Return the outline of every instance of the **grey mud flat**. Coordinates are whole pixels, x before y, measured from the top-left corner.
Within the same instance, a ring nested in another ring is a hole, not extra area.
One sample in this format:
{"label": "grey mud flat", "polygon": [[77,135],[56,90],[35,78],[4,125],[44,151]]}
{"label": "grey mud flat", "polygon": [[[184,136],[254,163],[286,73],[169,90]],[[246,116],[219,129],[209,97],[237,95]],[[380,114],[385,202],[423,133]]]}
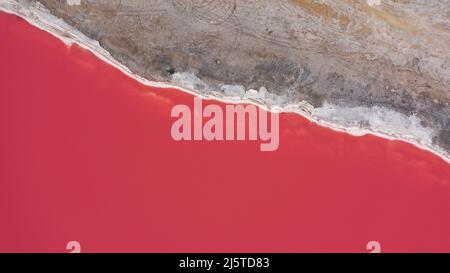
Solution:
{"label": "grey mud flat", "polygon": [[[111,55],[134,73],[150,80],[171,82],[178,73],[190,73],[201,79],[194,87],[200,92],[207,93],[213,90],[227,92],[223,84],[242,86],[244,90],[265,88],[274,96],[282,98],[281,103],[292,103],[307,101],[315,107],[331,104],[340,107],[360,107],[389,109],[407,116],[417,116],[422,127],[433,129],[432,143],[449,154],[450,147],[450,0],[321,0],[100,0],[81,0],[79,5],[69,5],[65,0],[35,0],[42,4],[55,16],[60,18],[92,39],[98,41]],[[16,0],[23,5],[30,5],[34,0]],[[363,129],[367,125],[362,121],[360,125]]]}

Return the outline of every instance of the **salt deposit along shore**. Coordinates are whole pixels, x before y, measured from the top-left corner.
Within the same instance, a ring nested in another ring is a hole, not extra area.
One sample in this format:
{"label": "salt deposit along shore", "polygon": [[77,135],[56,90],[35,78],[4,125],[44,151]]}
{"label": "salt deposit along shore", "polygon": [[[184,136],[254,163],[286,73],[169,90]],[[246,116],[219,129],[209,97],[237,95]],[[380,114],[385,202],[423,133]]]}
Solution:
{"label": "salt deposit along shore", "polygon": [[[328,104],[315,108],[306,101],[296,104],[289,104],[278,100],[263,87],[258,90],[246,90],[240,86],[224,86],[225,92],[213,92],[206,94],[195,91],[195,83],[202,80],[194,75],[187,73],[175,73],[172,78],[173,82],[160,82],[150,81],[132,72],[125,66],[113,58],[110,53],[100,46],[98,42],[89,38],[79,31],[53,15],[41,4],[35,3],[25,8],[13,0],[0,0],[0,10],[19,16],[31,24],[55,36],[69,46],[75,43],[91,52],[104,61],[115,67],[130,77],[145,85],[160,88],[175,88],[202,98],[216,100],[227,103],[247,103],[254,104],[268,111],[277,112],[296,113],[320,125],[334,130],[346,132],[355,136],[370,134],[393,140],[401,140],[412,144],[422,149],[427,150],[437,155],[447,162],[450,162],[450,155],[443,149],[433,144],[432,140],[434,132],[430,129],[422,126],[419,119],[413,116],[409,116],[390,110],[377,107],[370,108],[364,107],[344,108]],[[361,128],[361,123],[367,123],[366,128]]]}

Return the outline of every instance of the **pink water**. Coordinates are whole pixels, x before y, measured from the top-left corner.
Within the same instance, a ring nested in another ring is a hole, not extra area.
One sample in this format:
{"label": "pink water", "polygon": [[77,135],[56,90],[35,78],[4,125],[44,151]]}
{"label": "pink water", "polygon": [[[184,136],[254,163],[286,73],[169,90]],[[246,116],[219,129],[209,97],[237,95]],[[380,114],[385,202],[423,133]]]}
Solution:
{"label": "pink water", "polygon": [[356,137],[320,127],[295,114],[282,114],[280,118],[280,148],[275,152],[259,152],[259,142],[238,141],[226,142],[175,142],[170,135],[172,105],[181,103],[191,105],[194,97],[177,90],[152,88],[143,86],[78,46],[68,47],[52,36],[13,16],[0,13],[0,176],[0,252],[64,252],[68,241],[80,241],[83,252],[209,252],[301,252],[306,251],[367,252],[366,243],[373,240],[379,241],[384,252],[409,251],[429,251],[450,252],[450,165],[431,153],[399,141],[391,141],[372,136]]}

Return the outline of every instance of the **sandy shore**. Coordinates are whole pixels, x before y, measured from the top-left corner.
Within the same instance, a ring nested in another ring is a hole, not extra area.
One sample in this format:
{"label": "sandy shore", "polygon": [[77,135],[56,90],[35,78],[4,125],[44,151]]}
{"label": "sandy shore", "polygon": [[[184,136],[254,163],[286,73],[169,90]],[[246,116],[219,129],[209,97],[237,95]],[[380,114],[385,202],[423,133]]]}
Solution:
{"label": "sandy shore", "polygon": [[421,149],[429,151],[440,157],[449,164],[450,162],[450,155],[445,151],[439,147],[433,145],[427,141],[409,136],[399,135],[391,131],[389,133],[378,130],[363,129],[355,127],[347,127],[343,125],[331,123],[311,114],[310,110],[312,106],[305,102],[298,104],[290,104],[281,106],[277,105],[265,105],[262,101],[251,99],[226,97],[220,96],[220,93],[214,93],[208,96],[187,88],[171,83],[150,81],[133,73],[126,67],[114,59],[109,52],[102,48],[98,42],[87,37],[82,33],[69,25],[62,20],[52,15],[40,4],[30,6],[27,10],[12,0],[0,0],[0,10],[12,14],[17,15],[36,27],[45,31],[56,37],[68,45],[76,44],[88,50],[102,60],[115,67],[128,76],[147,86],[162,88],[174,88],[202,98],[202,99],[215,100],[227,103],[244,103],[253,104],[268,111],[282,113],[295,113],[300,115],[315,123],[333,130],[347,133],[356,136],[360,136],[370,134],[383,138],[393,140],[399,140],[410,143]]}

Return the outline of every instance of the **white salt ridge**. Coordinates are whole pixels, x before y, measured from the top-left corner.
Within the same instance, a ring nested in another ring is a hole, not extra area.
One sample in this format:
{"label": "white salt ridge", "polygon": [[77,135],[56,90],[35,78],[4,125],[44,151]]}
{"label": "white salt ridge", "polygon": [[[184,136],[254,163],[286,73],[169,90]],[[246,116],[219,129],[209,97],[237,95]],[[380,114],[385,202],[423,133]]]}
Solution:
{"label": "white salt ridge", "polygon": [[[404,115],[394,111],[379,107],[368,108],[364,107],[341,107],[330,104],[326,104],[319,108],[315,108],[306,101],[295,103],[289,102],[285,96],[278,96],[269,92],[264,86],[257,90],[251,89],[246,91],[243,86],[222,85],[222,92],[211,91],[207,85],[194,74],[185,72],[173,74],[171,83],[153,82],[133,73],[126,67],[114,59],[111,54],[100,46],[99,42],[89,38],[79,31],[53,15],[41,3],[33,2],[26,4],[20,4],[15,0],[0,0],[0,10],[21,17],[33,25],[49,33],[58,38],[68,45],[76,44],[90,51],[102,60],[114,66],[128,76],[147,86],[162,88],[175,88],[205,99],[212,99],[227,103],[247,103],[254,104],[268,111],[296,113],[320,125],[339,131],[343,131],[356,136],[370,134],[389,139],[398,139],[413,144],[422,149],[430,151],[450,163],[450,156],[445,150],[432,144],[432,139],[436,132],[432,129],[423,127],[417,117]],[[200,94],[197,90],[204,91]]]}
{"label": "white salt ridge", "polygon": [[198,78],[195,74],[186,72],[180,72],[182,73],[177,72],[172,75],[172,80],[173,82],[178,84],[183,87],[195,90],[204,90],[208,87],[207,86],[202,80]]}
{"label": "white salt ridge", "polygon": [[350,130],[357,131],[361,129],[364,129],[386,134],[390,136],[397,136],[410,141],[418,140],[423,145],[432,145],[432,140],[435,135],[435,131],[430,128],[427,128],[422,126],[419,118],[413,115],[409,116],[403,114],[383,107],[342,107],[326,103],[321,107],[313,109],[313,115],[317,118],[333,124],[339,124]]}
{"label": "white salt ridge", "polygon": [[228,97],[244,97],[246,93],[245,87],[241,85],[221,85],[220,88],[223,93],[224,91],[224,95]]}

